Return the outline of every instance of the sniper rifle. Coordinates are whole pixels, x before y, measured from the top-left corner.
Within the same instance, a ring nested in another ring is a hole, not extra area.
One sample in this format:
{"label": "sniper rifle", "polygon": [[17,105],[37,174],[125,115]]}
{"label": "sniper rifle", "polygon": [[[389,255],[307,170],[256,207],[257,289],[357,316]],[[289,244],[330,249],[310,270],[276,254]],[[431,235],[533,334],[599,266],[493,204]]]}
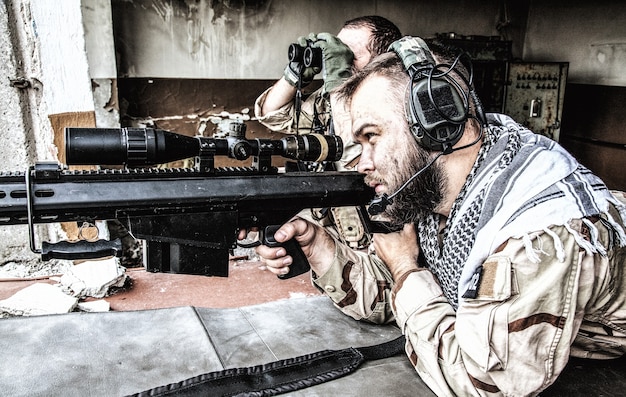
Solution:
{"label": "sniper rifle", "polygon": [[[58,222],[85,222],[92,224],[97,220],[119,220],[135,238],[145,240],[144,263],[148,271],[221,276],[228,276],[229,254],[236,245],[238,229],[259,227],[262,243],[269,245],[275,243],[272,232],[303,209],[325,207],[356,206],[362,208],[374,197],[374,191],[364,184],[362,175],[355,172],[308,172],[304,171],[282,172],[271,164],[272,155],[303,162],[332,162],[341,158],[343,147],[340,137],[319,134],[295,135],[278,140],[245,138],[245,124],[233,124],[227,138],[191,137],[164,130],[148,128],[65,128],[66,165],[99,165],[99,170],[73,170],[56,162],[39,162],[24,172],[0,172],[0,225],[27,224],[29,228],[30,248],[44,259],[89,259],[121,254],[121,240],[41,242],[41,248],[37,247],[34,228],[36,224]],[[293,240],[284,245],[295,259],[287,278],[309,271],[308,263],[297,242]],[[215,167],[215,155],[240,160],[253,159],[250,167]],[[162,168],[153,166],[195,157],[194,168]]]}

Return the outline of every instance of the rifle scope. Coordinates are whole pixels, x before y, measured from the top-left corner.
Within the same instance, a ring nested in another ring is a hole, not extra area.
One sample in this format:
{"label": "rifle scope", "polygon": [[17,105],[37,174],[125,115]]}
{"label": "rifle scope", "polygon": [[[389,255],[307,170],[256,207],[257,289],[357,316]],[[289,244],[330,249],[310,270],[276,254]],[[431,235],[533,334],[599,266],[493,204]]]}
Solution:
{"label": "rifle scope", "polygon": [[237,138],[233,137],[223,138],[192,137],[160,129],[144,128],[75,128],[67,127],[65,131],[65,139],[66,161],[68,165],[123,165],[134,167],[162,164],[192,157],[198,156],[202,153],[212,155],[220,155],[239,160],[244,160],[252,156],[269,155],[276,155],[295,160],[320,162],[325,161],[338,161],[344,152],[342,142],[340,137],[317,134],[293,135],[278,140]]}

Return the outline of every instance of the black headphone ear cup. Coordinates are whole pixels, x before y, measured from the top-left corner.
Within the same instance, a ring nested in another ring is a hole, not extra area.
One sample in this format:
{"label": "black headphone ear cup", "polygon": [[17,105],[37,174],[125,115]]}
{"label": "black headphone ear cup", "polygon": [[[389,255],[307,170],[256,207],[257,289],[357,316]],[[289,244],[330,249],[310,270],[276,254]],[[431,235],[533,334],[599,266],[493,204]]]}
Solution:
{"label": "black headphone ear cup", "polygon": [[459,141],[464,131],[464,125],[469,117],[469,105],[472,93],[468,92],[449,73],[455,68],[456,60],[450,65],[436,63],[427,43],[419,37],[406,36],[389,46],[399,57],[411,80],[408,92],[406,108],[407,118],[411,131],[420,145],[429,150],[451,152],[453,145]]}
{"label": "black headphone ear cup", "polygon": [[431,150],[442,150],[446,147],[454,145],[460,139],[463,130],[462,126],[467,118],[468,110],[466,106],[467,100],[463,99],[457,89],[444,79],[432,79],[422,78],[413,83],[408,101],[408,120],[416,140],[425,148]]}
{"label": "black headphone ear cup", "polygon": [[467,117],[466,100],[463,99],[455,87],[443,79],[436,80],[432,79],[429,86],[428,79],[424,78],[413,84],[412,97],[419,121],[426,130],[432,130],[442,123],[459,123],[465,121]]}

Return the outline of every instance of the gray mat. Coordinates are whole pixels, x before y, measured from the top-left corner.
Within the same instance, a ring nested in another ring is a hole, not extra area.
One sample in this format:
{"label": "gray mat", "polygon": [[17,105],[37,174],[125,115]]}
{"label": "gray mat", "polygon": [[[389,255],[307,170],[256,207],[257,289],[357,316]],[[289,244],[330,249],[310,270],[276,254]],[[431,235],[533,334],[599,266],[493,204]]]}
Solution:
{"label": "gray mat", "polygon": [[[323,350],[372,345],[392,340],[400,334],[395,326],[377,326],[355,321],[337,311],[324,296],[287,300],[235,309],[213,309],[186,307],[131,312],[81,313],[24,318],[9,318],[0,321],[0,395],[8,396],[122,396],[192,377],[203,373],[234,367],[251,366]],[[361,396],[365,395],[424,396],[433,395],[417,376],[404,356],[391,358],[367,363],[352,375],[291,394],[295,396]]]}
{"label": "gray mat", "polygon": [[[0,320],[0,396],[123,396],[225,368],[253,366],[327,349],[339,349],[372,345],[395,339],[400,333],[396,326],[378,326],[352,320],[335,309],[325,296],[293,299],[234,309],[213,309],[188,307],[128,312],[80,313]],[[434,396],[419,378],[404,355],[366,363],[354,373],[346,377],[289,394],[293,396]],[[607,362],[572,360],[556,384],[541,396],[622,396],[626,386],[626,358]]]}

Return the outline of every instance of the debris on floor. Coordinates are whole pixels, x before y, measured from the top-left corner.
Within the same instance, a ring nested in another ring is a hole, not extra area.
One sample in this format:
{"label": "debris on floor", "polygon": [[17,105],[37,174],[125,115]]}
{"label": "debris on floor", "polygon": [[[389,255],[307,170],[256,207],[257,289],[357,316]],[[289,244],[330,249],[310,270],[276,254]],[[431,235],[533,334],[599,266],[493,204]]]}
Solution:
{"label": "debris on floor", "polygon": [[[28,316],[67,313],[73,311],[110,311],[110,303],[101,299],[110,294],[114,288],[123,288],[129,280],[126,269],[119,264],[119,258],[110,258],[105,260],[93,261],[87,261],[68,268],[61,277],[51,277],[50,280],[55,280],[59,282],[53,285],[48,282],[38,282],[20,290],[5,300],[0,300],[0,317],[13,316]],[[84,302],[85,298],[91,301]]]}
{"label": "debris on floor", "polygon": [[48,276],[62,274],[72,267],[72,262],[65,260],[57,260],[53,259],[49,261],[41,261],[40,259],[25,255],[21,256],[13,251],[5,256],[12,256],[11,261],[0,263],[0,278],[5,279],[16,278],[25,279],[44,278]]}
{"label": "debris on floor", "polygon": [[19,291],[12,296],[4,300],[0,301],[0,310],[14,316],[29,316],[53,314],[59,314],[71,312],[76,306],[78,302],[77,298],[70,296],[63,292],[58,286],[45,283],[35,283]]}
{"label": "debris on floor", "polygon": [[99,261],[89,261],[76,265],[71,268],[61,277],[60,282],[63,286],[68,288],[72,291],[72,295],[78,298],[92,297],[97,298],[102,298],[106,296],[111,287],[122,287],[126,281],[127,276],[125,272],[126,269],[119,265],[116,257]]}
{"label": "debris on floor", "polygon": [[102,299],[98,300],[85,302],[78,302],[78,310],[85,312],[105,312],[110,311],[110,303]]}

